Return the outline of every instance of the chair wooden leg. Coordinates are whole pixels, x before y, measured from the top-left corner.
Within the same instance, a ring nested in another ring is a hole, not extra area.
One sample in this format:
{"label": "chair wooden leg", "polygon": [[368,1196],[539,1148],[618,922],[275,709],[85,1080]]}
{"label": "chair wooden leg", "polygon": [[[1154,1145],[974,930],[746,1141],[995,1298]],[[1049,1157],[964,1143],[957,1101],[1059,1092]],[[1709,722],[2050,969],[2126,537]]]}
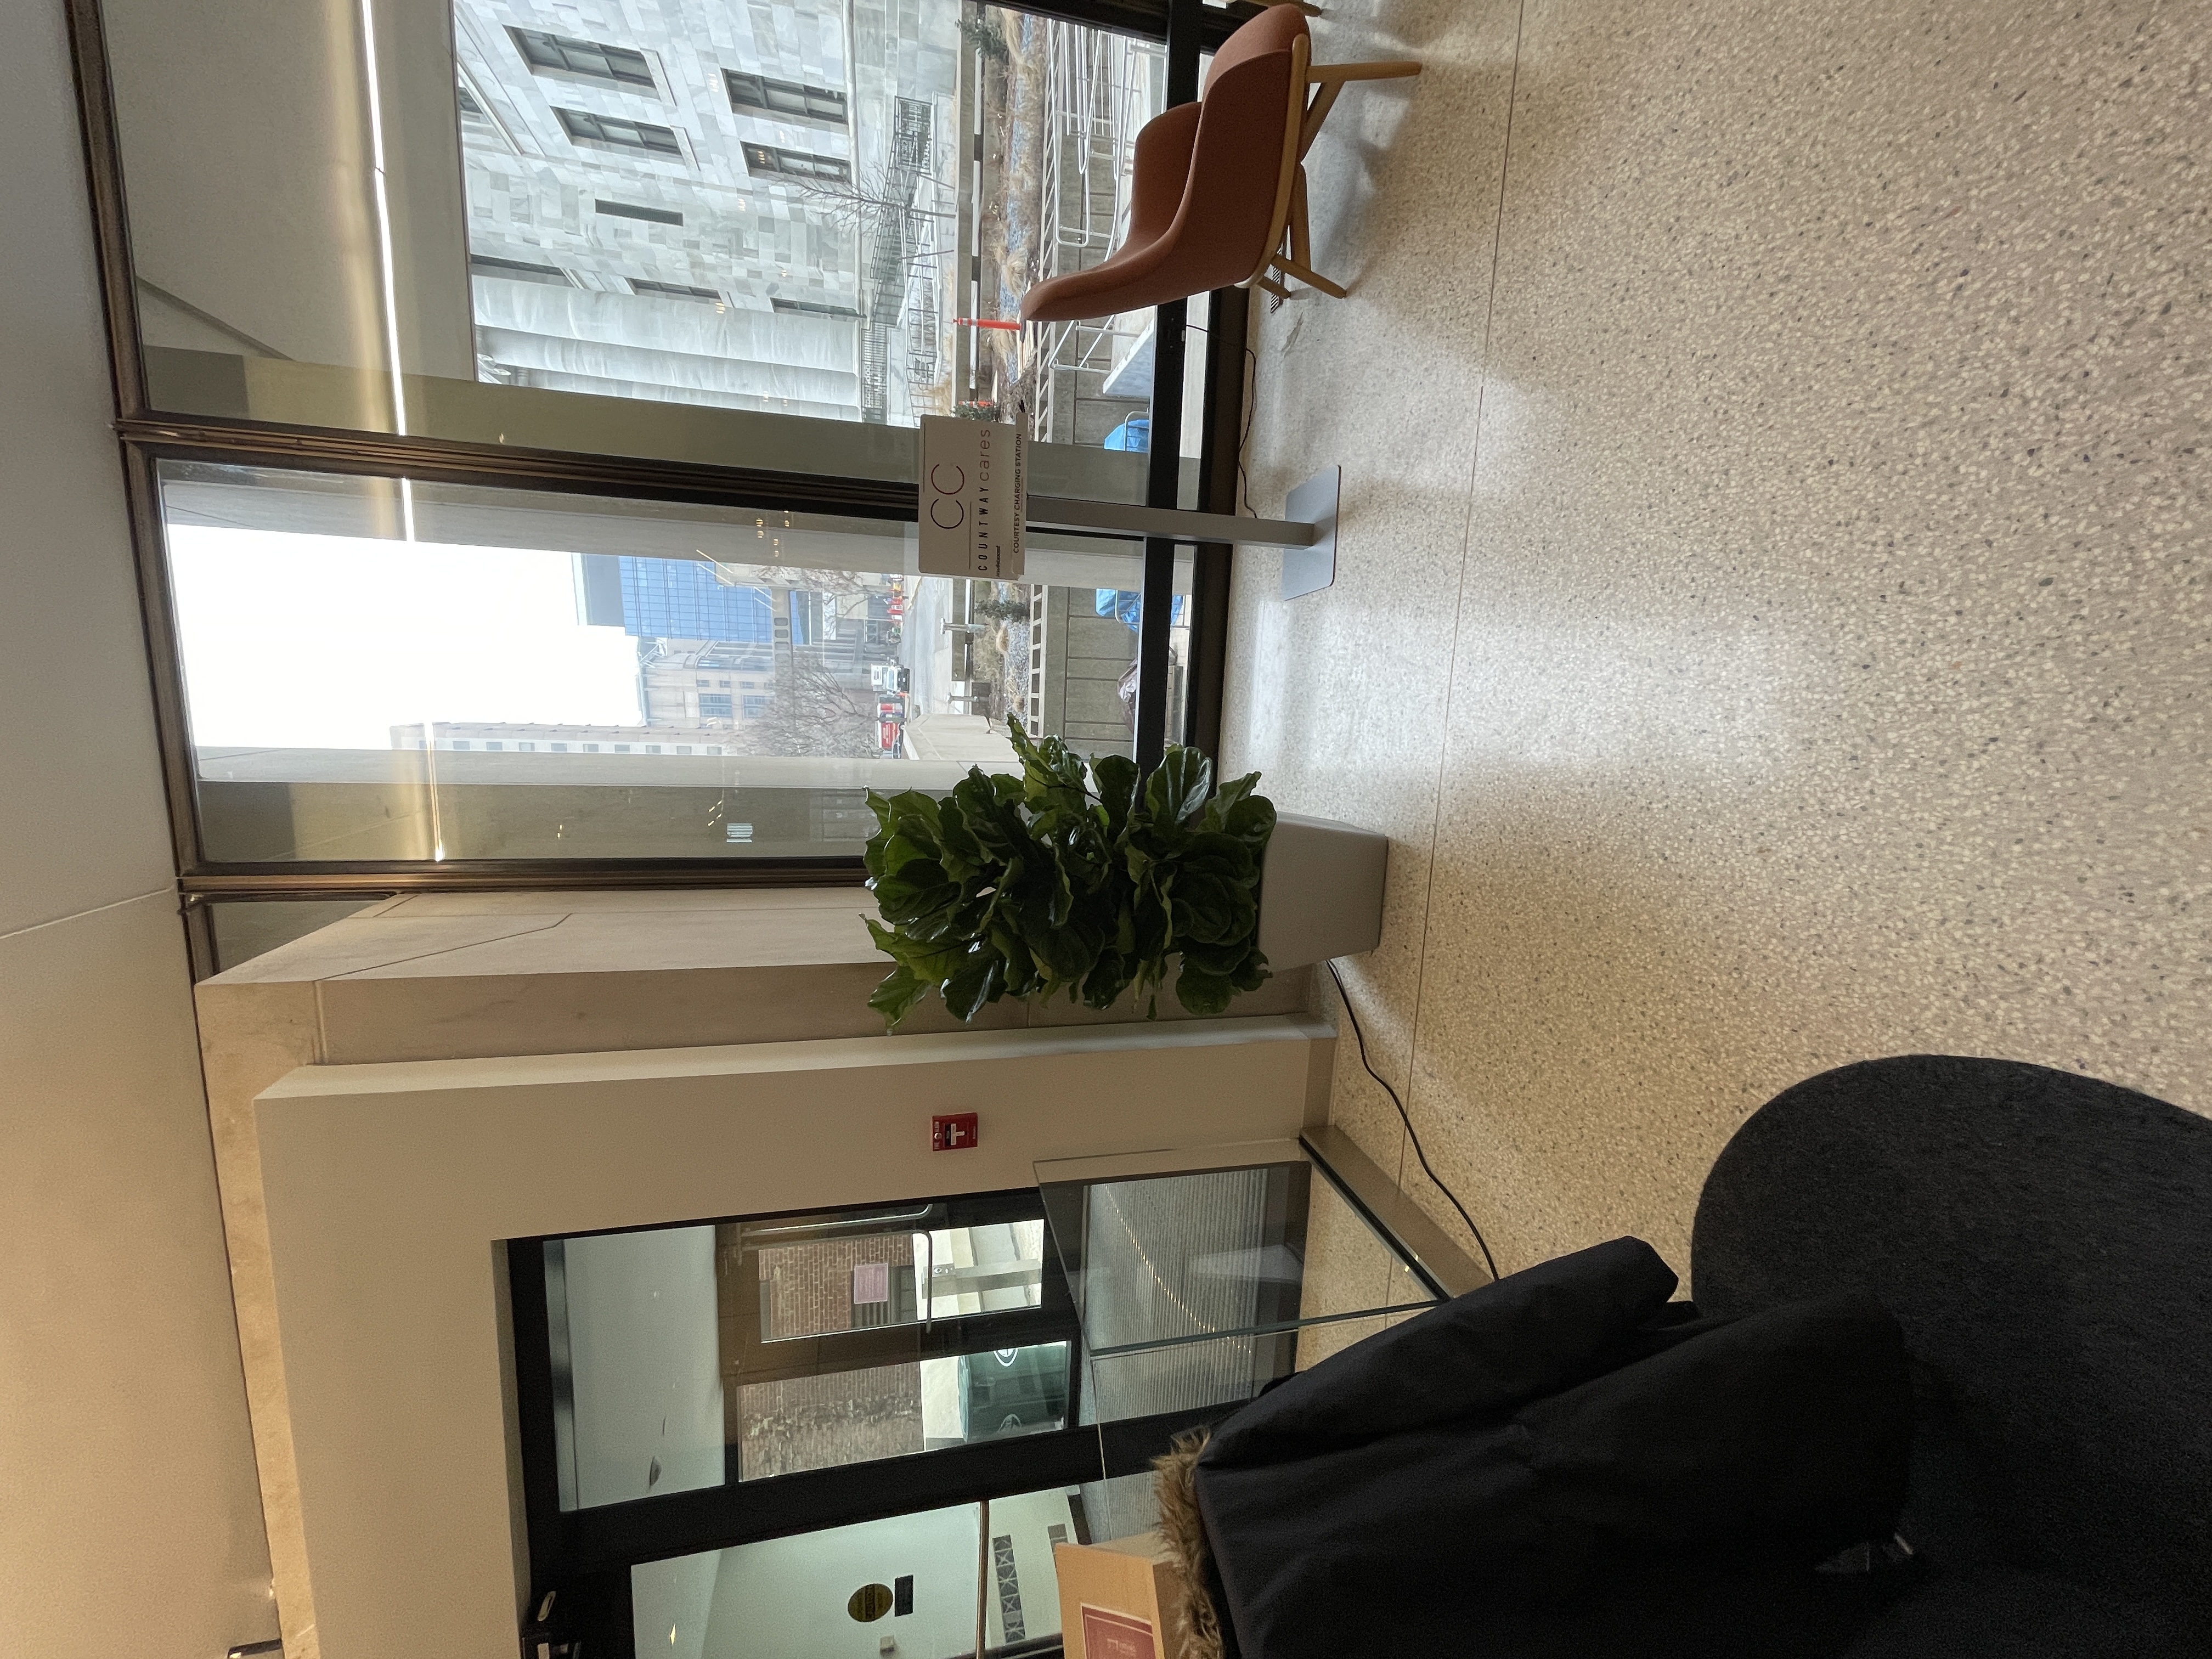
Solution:
{"label": "chair wooden leg", "polygon": [[1411,77],[1419,75],[1423,67],[1419,62],[1408,60],[1382,60],[1369,62],[1310,65],[1308,71],[1308,81],[1313,83]]}
{"label": "chair wooden leg", "polygon": [[1307,108],[1302,125],[1297,153],[1301,159],[1307,153],[1332,109],[1342,88],[1342,82],[1332,81],[1322,83]]}
{"label": "chair wooden leg", "polygon": [[1302,157],[1310,147],[1345,85],[1349,82],[1377,80],[1419,76],[1423,65],[1413,61],[1382,61],[1368,63],[1314,65],[1308,70],[1308,84],[1316,88],[1301,125],[1299,154]]}
{"label": "chair wooden leg", "polygon": [[1302,261],[1277,253],[1270,262],[1274,267],[1309,286],[1334,297],[1340,298],[1348,297],[1348,290],[1315,271]]}
{"label": "chair wooden leg", "polygon": [[1306,173],[1301,163],[1294,176],[1288,224],[1291,257],[1303,264],[1310,264],[1310,234]]}
{"label": "chair wooden leg", "polygon": [[1272,279],[1263,275],[1252,279],[1252,285],[1263,290],[1280,300],[1286,301],[1291,297],[1290,291]]}

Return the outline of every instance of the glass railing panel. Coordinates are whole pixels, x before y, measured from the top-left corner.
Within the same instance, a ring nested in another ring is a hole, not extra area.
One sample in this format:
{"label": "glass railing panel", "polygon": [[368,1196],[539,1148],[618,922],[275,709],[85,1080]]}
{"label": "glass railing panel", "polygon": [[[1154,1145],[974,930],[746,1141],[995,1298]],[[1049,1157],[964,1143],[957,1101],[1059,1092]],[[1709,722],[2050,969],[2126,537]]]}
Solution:
{"label": "glass railing panel", "polygon": [[1364,1335],[1434,1304],[1437,1299],[1384,1238],[1309,1163],[1299,1161],[1199,1172],[1045,1184],[1045,1211],[1082,1320],[1086,1364],[1083,1419],[1107,1422],[1235,1403],[1346,1344],[1338,1329]]}

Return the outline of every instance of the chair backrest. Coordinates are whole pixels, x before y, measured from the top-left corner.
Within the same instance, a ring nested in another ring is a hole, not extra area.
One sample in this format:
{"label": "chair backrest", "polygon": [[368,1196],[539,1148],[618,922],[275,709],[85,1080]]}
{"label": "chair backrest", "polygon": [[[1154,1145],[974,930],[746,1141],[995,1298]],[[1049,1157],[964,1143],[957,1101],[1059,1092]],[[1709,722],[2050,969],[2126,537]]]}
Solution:
{"label": "chair backrest", "polygon": [[1206,84],[1243,61],[1265,54],[1291,50],[1294,42],[1310,40],[1306,19],[1296,4],[1276,4],[1237,27],[1214,54],[1209,66]]}
{"label": "chair backrest", "polygon": [[1914,1355],[1933,1369],[1905,1534],[1935,1560],[1997,1561],[2166,1607],[2201,1629],[2212,1652],[2212,1121],[2119,1086],[2029,1064],[1945,1056],[1909,1056],[1849,1065],[1788,1089],[1741,1125],[1709,1174],[1695,1218],[1692,1293],[1708,1312],[1738,1315],[1797,1297],[1849,1291],[1876,1297],[1899,1318]]}
{"label": "chair backrest", "polygon": [[1233,71],[1271,55],[1284,58],[1285,90],[1275,192],[1266,249],[1249,276],[1262,275],[1287,222],[1307,94],[1306,72],[1310,61],[1310,35],[1304,15],[1296,3],[1277,3],[1239,27],[1214,54],[1206,79],[1205,92],[1210,94]]}

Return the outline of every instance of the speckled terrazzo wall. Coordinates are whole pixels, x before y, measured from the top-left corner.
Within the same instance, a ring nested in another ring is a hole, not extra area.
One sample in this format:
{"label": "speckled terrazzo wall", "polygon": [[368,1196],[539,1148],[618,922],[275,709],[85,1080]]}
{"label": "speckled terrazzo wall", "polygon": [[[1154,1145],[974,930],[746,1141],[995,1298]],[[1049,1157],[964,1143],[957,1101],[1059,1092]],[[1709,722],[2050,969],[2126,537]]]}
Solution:
{"label": "speckled terrazzo wall", "polygon": [[[1347,0],[1316,25],[1318,58],[1419,57],[1421,80],[1351,90],[1311,158],[1316,265],[1354,287],[1349,301],[1303,296],[1260,319],[1250,495],[1261,513],[1322,465],[1346,469],[1340,577],[1326,593],[1283,605],[1268,554],[1239,555],[1226,744],[1231,768],[1260,767],[1280,805],[1383,827],[1395,839],[1385,944],[1346,969],[1379,1066],[1410,1094],[1430,1152],[1510,1267],[1631,1231],[1681,1265],[1703,1175],[1741,1117],[1791,1082],[1850,1059],[1928,1050],[2006,1055],[2091,1073],[2212,1112],[2212,6],[2137,0],[2084,5],[1621,0]],[[1389,1169],[1401,1158],[1396,1120],[1344,1045],[1334,1115]],[[1456,1227],[1407,1158],[1405,1183]]]}

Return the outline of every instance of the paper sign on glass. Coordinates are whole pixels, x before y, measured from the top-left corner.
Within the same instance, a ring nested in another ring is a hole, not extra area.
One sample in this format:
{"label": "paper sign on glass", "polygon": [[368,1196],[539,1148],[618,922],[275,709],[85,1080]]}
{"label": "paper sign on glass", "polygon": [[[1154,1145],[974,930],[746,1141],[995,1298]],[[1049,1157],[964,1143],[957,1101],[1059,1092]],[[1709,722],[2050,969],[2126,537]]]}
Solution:
{"label": "paper sign on glass", "polygon": [[1021,422],[1007,424],[940,416],[921,417],[919,568],[922,574],[1016,581],[1024,574],[1026,506],[1026,428]]}
{"label": "paper sign on glass", "polygon": [[887,1303],[890,1299],[890,1267],[886,1262],[857,1264],[852,1270],[852,1301],[856,1307]]}
{"label": "paper sign on glass", "polygon": [[1158,1659],[1154,1626],[1148,1620],[1084,1603],[1080,1609],[1085,1659]]}

